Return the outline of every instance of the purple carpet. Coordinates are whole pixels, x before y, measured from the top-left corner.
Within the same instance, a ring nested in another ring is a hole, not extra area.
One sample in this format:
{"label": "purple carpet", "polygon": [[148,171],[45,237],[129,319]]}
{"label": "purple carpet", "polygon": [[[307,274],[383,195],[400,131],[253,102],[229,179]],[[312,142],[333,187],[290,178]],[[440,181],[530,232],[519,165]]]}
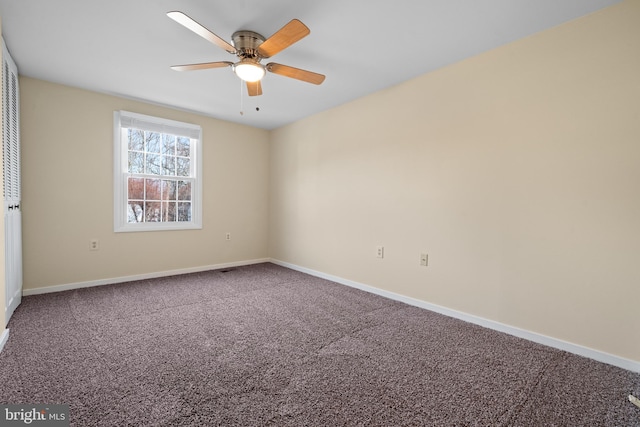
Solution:
{"label": "purple carpet", "polygon": [[0,356],[0,403],[70,404],[71,425],[84,426],[640,426],[640,410],[626,399],[630,393],[640,396],[640,375],[624,370],[271,264],[250,266],[25,297],[10,322],[10,338]]}

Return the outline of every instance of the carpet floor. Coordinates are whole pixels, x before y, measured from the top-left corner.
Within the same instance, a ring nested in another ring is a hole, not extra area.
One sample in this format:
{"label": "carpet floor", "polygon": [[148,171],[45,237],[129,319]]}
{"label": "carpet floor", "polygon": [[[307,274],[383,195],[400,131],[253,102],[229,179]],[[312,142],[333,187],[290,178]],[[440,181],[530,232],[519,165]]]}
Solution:
{"label": "carpet floor", "polygon": [[640,426],[640,410],[627,400],[628,393],[640,396],[640,375],[634,373],[271,264],[249,266],[25,297],[9,323],[10,338],[0,356],[0,403],[69,403],[72,426]]}

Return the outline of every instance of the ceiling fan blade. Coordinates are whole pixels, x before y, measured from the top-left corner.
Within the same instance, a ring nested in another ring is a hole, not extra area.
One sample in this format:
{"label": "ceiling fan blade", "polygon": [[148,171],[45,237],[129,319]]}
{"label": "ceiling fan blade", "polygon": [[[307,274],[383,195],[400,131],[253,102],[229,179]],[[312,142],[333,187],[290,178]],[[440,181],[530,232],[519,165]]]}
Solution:
{"label": "ceiling fan blade", "polygon": [[259,80],[255,82],[246,82],[247,86],[247,89],[249,96],[257,96],[262,95],[262,89],[260,80]]}
{"label": "ceiling fan blade", "polygon": [[179,65],[171,66],[170,68],[176,71],[187,71],[207,69],[216,68],[228,67],[233,65],[233,63],[228,61],[221,61],[217,62],[213,62],[192,64]]}
{"label": "ceiling fan blade", "polygon": [[167,16],[200,36],[230,53],[235,54],[236,50],[233,46],[182,12],[176,11],[167,12]]}
{"label": "ceiling fan blade", "polygon": [[276,63],[270,63],[266,65],[266,69],[272,73],[296,79],[313,84],[320,85],[325,79],[324,75],[301,69]]}
{"label": "ceiling fan blade", "polygon": [[264,58],[268,58],[274,55],[300,40],[309,34],[310,32],[309,28],[300,21],[296,19],[293,19],[261,44],[258,48],[259,54]]}

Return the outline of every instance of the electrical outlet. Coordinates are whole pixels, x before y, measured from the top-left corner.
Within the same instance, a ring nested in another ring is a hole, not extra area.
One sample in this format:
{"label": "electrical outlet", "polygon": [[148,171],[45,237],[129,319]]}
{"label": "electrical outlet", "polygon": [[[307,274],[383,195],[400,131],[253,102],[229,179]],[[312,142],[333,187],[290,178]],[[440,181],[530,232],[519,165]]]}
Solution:
{"label": "electrical outlet", "polygon": [[94,251],[100,250],[99,249],[99,240],[97,239],[91,239],[90,241],[89,250]]}
{"label": "electrical outlet", "polygon": [[384,247],[382,246],[377,246],[376,249],[376,257],[379,258],[384,258]]}
{"label": "electrical outlet", "polygon": [[231,240],[231,234],[232,233],[228,232],[226,234],[226,239],[227,241]]}
{"label": "electrical outlet", "polygon": [[423,252],[420,256],[420,265],[423,266],[428,266],[428,254],[424,253]]}

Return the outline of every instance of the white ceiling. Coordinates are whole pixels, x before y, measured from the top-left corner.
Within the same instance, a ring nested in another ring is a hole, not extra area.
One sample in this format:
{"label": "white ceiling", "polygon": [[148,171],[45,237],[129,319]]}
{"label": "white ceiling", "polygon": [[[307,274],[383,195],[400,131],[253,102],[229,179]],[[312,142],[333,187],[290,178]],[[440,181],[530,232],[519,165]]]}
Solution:
{"label": "white ceiling", "polygon": [[[620,0],[289,0],[54,0],[0,0],[0,13],[3,35],[21,75],[173,107],[225,120],[267,129],[272,129],[349,101],[614,4]],[[167,17],[166,12],[179,9],[230,43],[232,32],[242,29],[252,30],[268,37],[293,18],[298,18],[311,29],[310,35],[268,60],[324,74],[328,77],[322,85],[317,86],[269,73],[262,82],[264,96],[249,98],[245,93],[241,100],[241,84],[230,68],[180,72],[169,69],[169,65],[214,61],[233,61],[235,57],[191,32]],[[240,114],[242,101],[244,114]]]}

